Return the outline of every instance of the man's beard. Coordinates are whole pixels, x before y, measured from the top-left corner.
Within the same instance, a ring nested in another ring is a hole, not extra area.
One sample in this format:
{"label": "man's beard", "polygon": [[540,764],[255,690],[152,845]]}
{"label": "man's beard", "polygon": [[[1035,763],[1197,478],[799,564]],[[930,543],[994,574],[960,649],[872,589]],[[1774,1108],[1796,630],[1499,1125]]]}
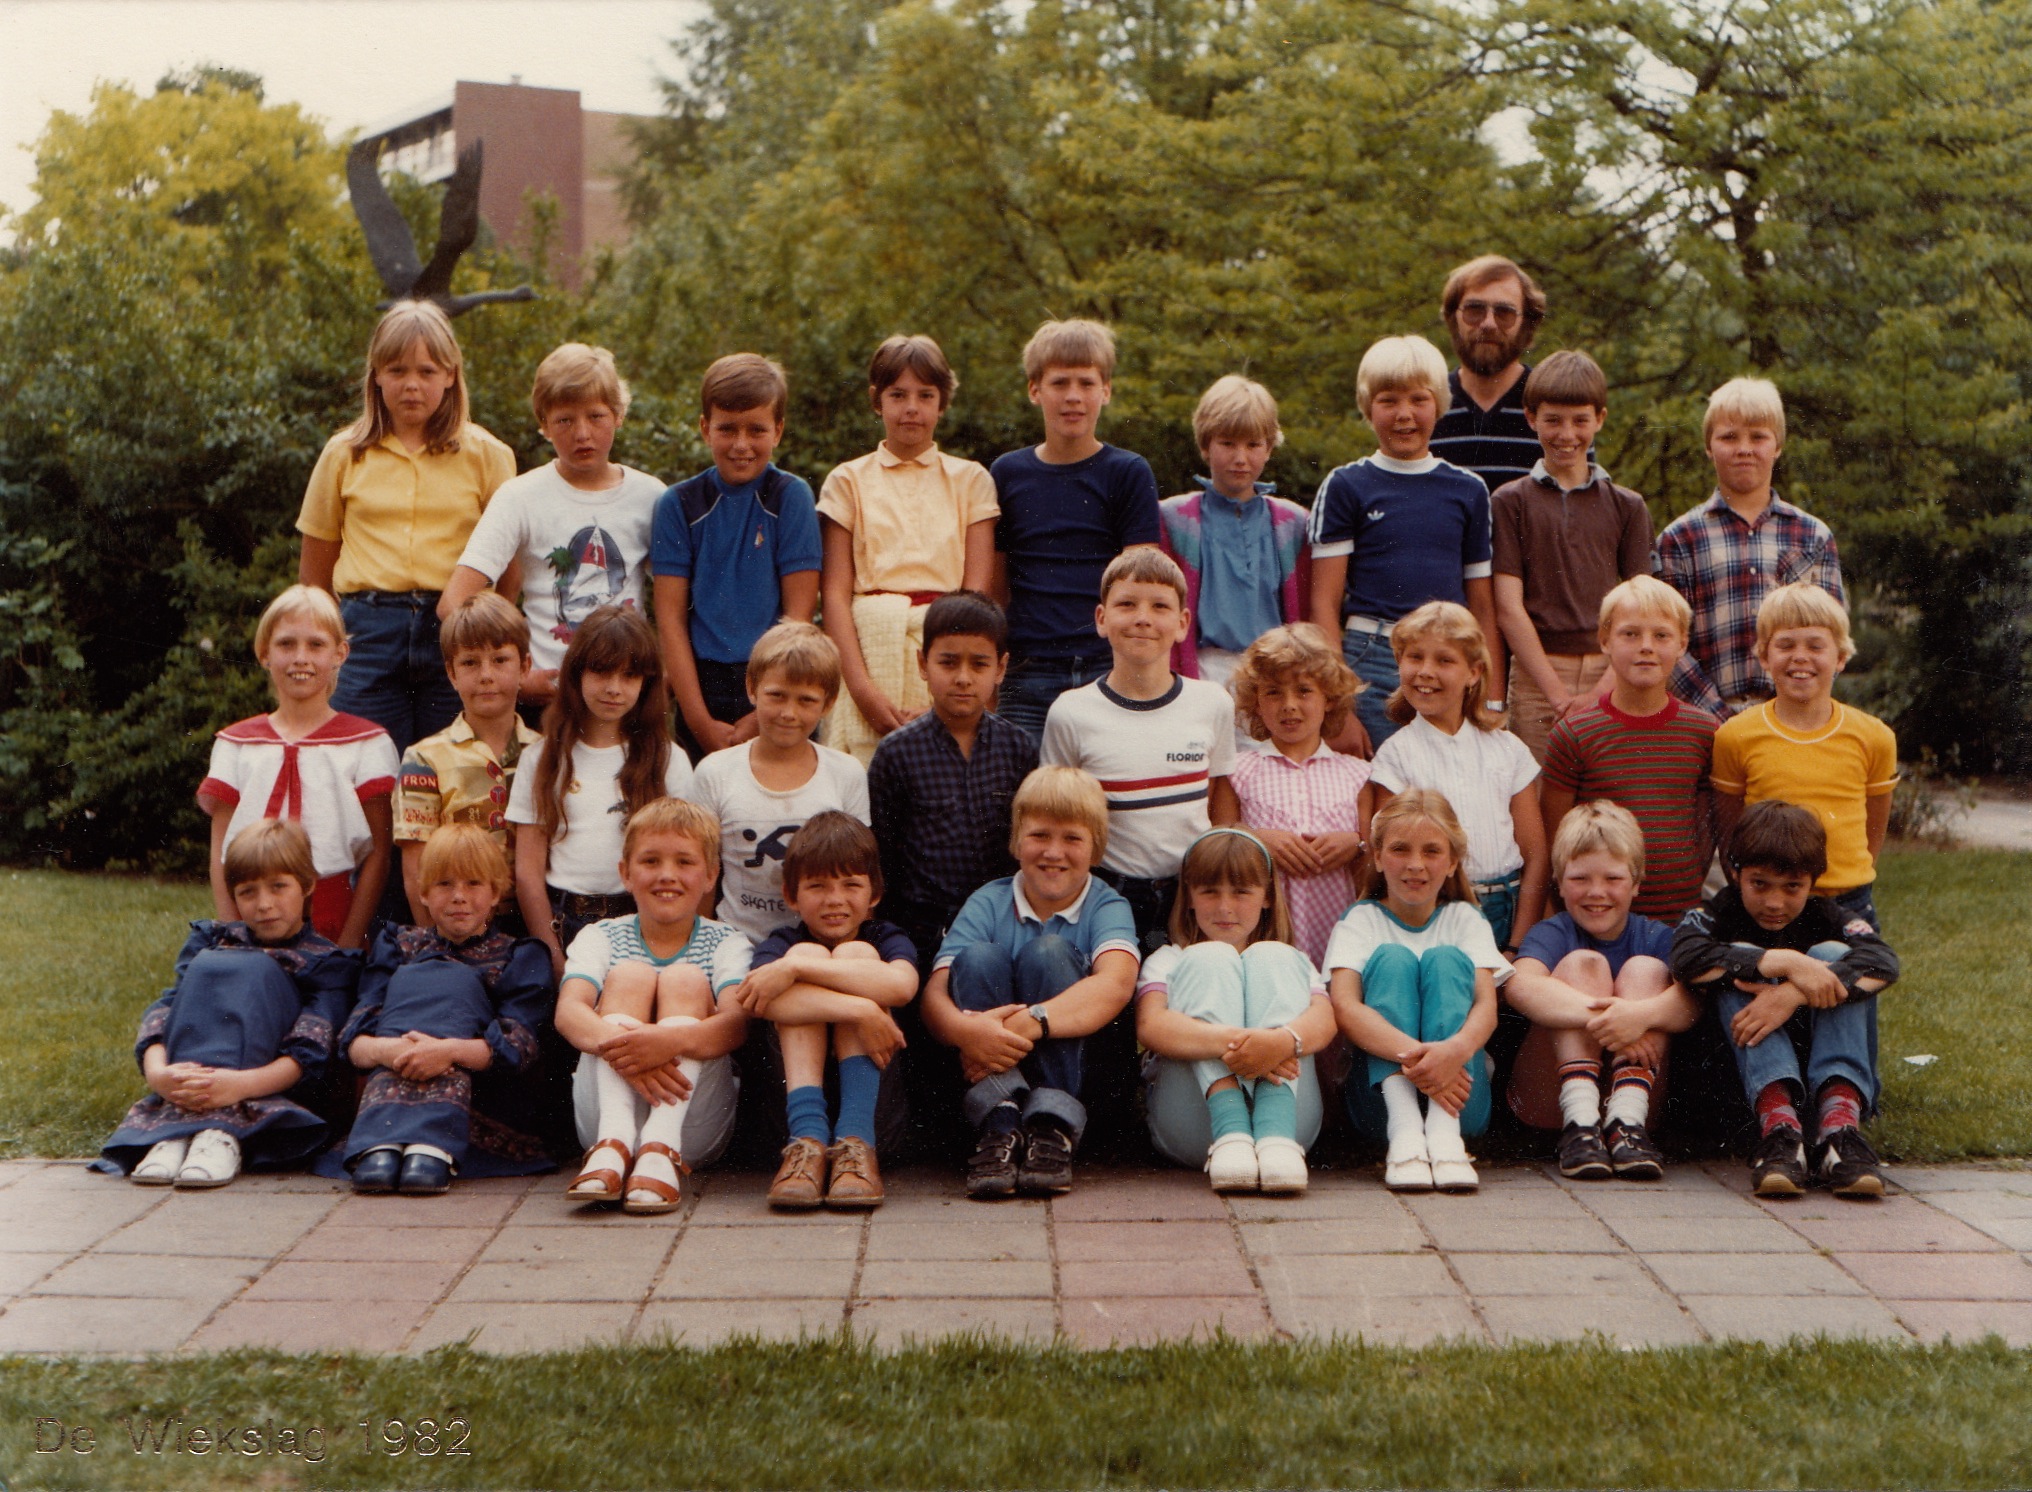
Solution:
{"label": "man's beard", "polygon": [[1520,359],[1532,342],[1532,332],[1520,324],[1515,332],[1507,335],[1498,330],[1480,330],[1472,337],[1464,335],[1457,322],[1449,330],[1458,361],[1470,371],[1484,377],[1498,374]]}

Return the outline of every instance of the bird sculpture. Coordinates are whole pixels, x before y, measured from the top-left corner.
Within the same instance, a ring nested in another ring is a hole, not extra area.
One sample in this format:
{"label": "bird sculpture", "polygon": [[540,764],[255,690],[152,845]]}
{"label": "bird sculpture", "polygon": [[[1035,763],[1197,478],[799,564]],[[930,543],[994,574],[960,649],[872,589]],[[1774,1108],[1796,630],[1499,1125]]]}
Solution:
{"label": "bird sculpture", "polygon": [[367,140],[354,145],[347,158],[347,175],[352,207],[362,226],[372,262],[390,298],[380,308],[406,298],[432,301],[453,318],[481,304],[533,300],[536,292],[528,286],[453,295],[449,288],[456,263],[475,241],[480,224],[479,201],[484,145],[477,140],[460,152],[442,202],[438,240],[428,264],[421,264],[410,227],[389,195],[378,172],[379,141]]}

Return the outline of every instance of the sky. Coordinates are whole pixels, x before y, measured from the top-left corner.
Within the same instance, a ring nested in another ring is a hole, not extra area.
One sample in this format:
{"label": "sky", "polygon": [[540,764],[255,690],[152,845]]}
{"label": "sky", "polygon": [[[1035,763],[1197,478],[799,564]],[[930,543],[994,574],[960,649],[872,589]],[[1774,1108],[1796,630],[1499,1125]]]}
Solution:
{"label": "sky", "polygon": [[674,70],[669,44],[704,7],[697,0],[328,0],[0,0],[0,203],[10,215],[33,201],[33,147],[53,111],[86,112],[97,81],[123,82],[147,92],[166,71],[208,61],[261,74],[268,102],[295,102],[323,120],[335,136],[357,126],[386,121],[449,92],[461,80],[577,88],[587,108],[634,113],[659,113],[658,76]]}

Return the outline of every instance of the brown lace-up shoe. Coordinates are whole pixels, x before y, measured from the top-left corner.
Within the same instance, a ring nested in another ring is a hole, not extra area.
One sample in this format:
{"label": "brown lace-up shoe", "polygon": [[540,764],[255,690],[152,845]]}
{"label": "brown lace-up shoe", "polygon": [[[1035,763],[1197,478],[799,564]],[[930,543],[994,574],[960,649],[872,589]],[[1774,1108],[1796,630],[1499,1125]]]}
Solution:
{"label": "brown lace-up shoe", "polygon": [[828,1151],[819,1141],[805,1136],[791,1139],[783,1150],[781,1164],[767,1194],[767,1203],[772,1209],[788,1211],[805,1211],[818,1209],[825,1197]]}
{"label": "brown lace-up shoe", "polygon": [[885,1196],[875,1150],[858,1137],[840,1137],[825,1154],[831,1169],[831,1177],[824,1204],[831,1209],[864,1210],[880,1206]]}

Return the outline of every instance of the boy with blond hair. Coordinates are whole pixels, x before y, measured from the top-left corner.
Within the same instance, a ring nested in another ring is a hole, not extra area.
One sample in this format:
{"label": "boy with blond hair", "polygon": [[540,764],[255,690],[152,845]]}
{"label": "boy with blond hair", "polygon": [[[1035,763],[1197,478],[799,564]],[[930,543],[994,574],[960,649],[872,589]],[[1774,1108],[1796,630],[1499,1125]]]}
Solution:
{"label": "boy with blond hair", "polygon": [[541,361],[529,400],[539,428],[557,453],[553,461],[502,484],[476,526],[438,603],[438,618],[445,621],[468,598],[493,585],[516,595],[529,621],[531,671],[523,682],[523,696],[534,715],[555,694],[555,673],[577,625],[603,604],[643,608],[654,510],[664,485],[658,477],[611,461],[611,449],[630,405],[630,392],[609,350],[574,342],[559,346]]}
{"label": "boy with blond hair", "polygon": [[1527,476],[1502,485],[1492,495],[1494,597],[1498,620],[1510,650],[1508,703],[1511,728],[1543,765],[1549,729],[1577,701],[1595,693],[1607,666],[1597,638],[1602,597],[1620,581],[1650,572],[1652,524],[1642,496],[1613,483],[1590,455],[1606,415],[1606,381],[1599,366],[1582,351],[1559,351],[1532,370],[1524,385],[1524,409],[1543,452]]}
{"label": "boy with blond hair", "polygon": [[791,838],[814,815],[829,809],[847,812],[865,824],[871,816],[865,769],[852,756],[812,742],[812,733],[842,687],[838,648],[811,622],[784,621],[767,630],[754,647],[747,666],[747,686],[756,732],[752,738],[706,757],[679,796],[709,809],[719,819],[722,880],[718,916],[757,944],[796,916],[782,889],[782,864]]}
{"label": "boy with blond hair", "polygon": [[[1474,614],[1496,658],[1501,656],[1492,592],[1489,493],[1481,478],[1431,454],[1429,438],[1449,399],[1447,367],[1440,351],[1420,336],[1385,337],[1368,349],[1358,367],[1356,401],[1379,441],[1376,453],[1335,469],[1323,482],[1312,510],[1311,619],[1331,636],[1341,637],[1346,660],[1368,687],[1357,697],[1356,712],[1371,747],[1379,747],[1397,728],[1384,707],[1400,682],[1390,634],[1398,619],[1431,600],[1463,604]],[[1501,678],[1489,680],[1490,708],[1504,710]]]}
{"label": "boy with blond hair", "polygon": [[968,1196],[988,1201],[1017,1193],[1061,1194],[1072,1189],[1072,1160],[1088,1116],[1081,1095],[1087,1063],[1087,1038],[1109,1025],[1128,1005],[1140,959],[1133,920],[1123,899],[1091,873],[1092,864],[1107,848],[1110,814],[1100,786],[1089,774],[1073,768],[1045,766],[1027,777],[1012,803],[1012,840],[1018,874],[985,884],[967,901],[946,937],[922,996],[923,1019],[933,1039],[956,1049],[968,1085],[962,1110],[977,1139],[967,1172]]}
{"label": "boy with blond hair", "polygon": [[1044,764],[1081,768],[1098,779],[1107,799],[1110,832],[1099,872],[1129,903],[1147,953],[1165,943],[1181,862],[1193,842],[1210,827],[1210,804],[1218,793],[1228,821],[1237,816],[1228,778],[1235,756],[1234,700],[1222,686],[1173,674],[1170,658],[1193,620],[1185,605],[1186,581],[1177,564],[1159,550],[1139,546],[1116,557],[1105,569],[1094,626],[1111,650],[1113,666],[1104,678],[1063,694],[1052,704],[1039,757]]}
{"label": "boy with blond hair", "polygon": [[1090,320],[1045,321],[1027,343],[1022,360],[1030,400],[1041,410],[1045,429],[1042,443],[1005,454],[990,467],[1001,511],[996,522],[993,590],[1008,612],[1011,662],[1002,689],[1001,716],[1040,738],[1051,703],[1062,693],[1098,678],[1112,665],[1109,653],[1093,636],[1089,616],[1102,573],[1114,556],[1134,545],[1155,545],[1160,539],[1158,488],[1144,458],[1101,441],[1095,433],[1100,413],[1111,399],[1116,355],[1114,336],[1106,326]]}
{"label": "boy with blond hair", "polygon": [[771,458],[783,434],[788,393],[784,371],[773,360],[743,352],[714,361],[702,379],[700,432],[713,458],[713,467],[671,487],[656,502],[651,545],[652,590],[663,661],[679,714],[680,736],[695,757],[751,740],[758,729],[747,688],[750,655],[759,638],[782,618],[808,623],[816,611],[822,556],[815,500],[806,482],[775,467]]}
{"label": "boy with blond hair", "polygon": [[[443,618],[439,643],[449,678],[462,703],[462,711],[446,729],[413,744],[402,756],[394,804],[394,839],[401,857],[402,883],[414,925],[428,922],[420,877],[425,842],[442,823],[470,823],[487,831],[506,854],[511,850],[505,810],[522,752],[542,737],[517,714],[518,690],[530,667],[530,628],[524,615],[498,593],[481,590],[470,595]],[[512,897],[501,910],[503,926],[519,935],[524,930]]]}
{"label": "boy with blond hair", "polygon": [[1842,604],[1846,600],[1834,536],[1825,523],[1775,496],[1771,477],[1786,442],[1785,412],[1777,387],[1765,379],[1736,378],[1713,391],[1703,423],[1703,442],[1716,471],[1717,487],[1710,499],[1674,520],[1658,535],[1659,576],[1686,597],[1693,614],[1689,645],[1673,677],[1673,693],[1724,720],[1772,695],[1772,684],[1754,657],[1755,620],[1762,598],[1775,587],[1796,582],[1815,583]]}
{"label": "boy with blond hair", "polygon": [[1776,684],[1776,697],[1736,715],[1716,732],[1712,778],[1724,834],[1745,805],[1773,799],[1802,806],[1815,814],[1826,834],[1826,865],[1812,889],[1878,928],[1872,894],[1876,859],[1887,832],[1892,795],[1899,777],[1894,732],[1879,719],[1832,699],[1833,683],[1855,651],[1845,607],[1817,585],[1798,582],[1771,590],[1757,610],[1755,658]]}
{"label": "boy with blond hair", "polygon": [[1300,505],[1274,496],[1274,485],[1259,480],[1275,448],[1283,442],[1276,402],[1263,385],[1235,374],[1219,378],[1203,395],[1193,416],[1194,437],[1210,475],[1196,479],[1201,491],[1167,498],[1161,504],[1162,548],[1184,571],[1191,625],[1173,654],[1173,672],[1228,686],[1243,652],[1267,631],[1308,617],[1310,568],[1307,535],[1310,514]]}
{"label": "boy with blond hair", "polygon": [[1691,612],[1679,593],[1655,578],[1639,574],[1611,589],[1600,604],[1598,636],[1612,686],[1607,692],[1578,701],[1551,728],[1543,764],[1541,807],[1547,838],[1554,838],[1574,803],[1606,798],[1631,812],[1641,828],[1648,867],[1634,905],[1638,914],[1673,921],[1699,902],[1712,851],[1708,783],[1717,720],[1703,709],[1672,697],[1666,686],[1685,647]]}

